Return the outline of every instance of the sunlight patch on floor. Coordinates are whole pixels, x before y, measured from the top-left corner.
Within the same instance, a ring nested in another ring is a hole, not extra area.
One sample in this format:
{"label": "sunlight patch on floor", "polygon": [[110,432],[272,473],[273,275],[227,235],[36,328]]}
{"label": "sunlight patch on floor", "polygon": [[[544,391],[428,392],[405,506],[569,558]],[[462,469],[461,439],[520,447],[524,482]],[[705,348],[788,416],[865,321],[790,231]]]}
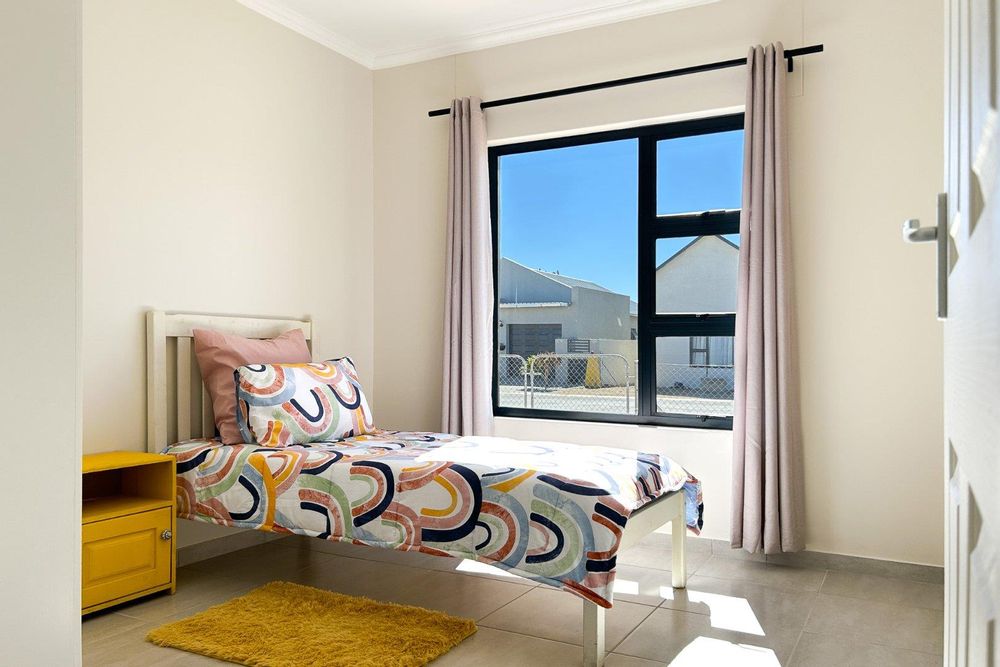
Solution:
{"label": "sunlight patch on floor", "polygon": [[487,574],[511,578],[521,578],[516,575],[496,567],[487,564],[472,560],[463,559],[456,567],[455,570],[460,572],[480,574]]}
{"label": "sunlight patch on floor", "polygon": [[[687,589],[679,593],[687,598],[689,602],[703,604],[709,608],[710,621],[713,628],[728,630],[762,636],[766,635],[748,601],[744,598]],[[660,590],[660,597],[669,600],[674,600],[677,594],[672,587],[662,586]]]}
{"label": "sunlight patch on floor", "polygon": [[780,663],[772,649],[745,644],[737,644],[722,640],[702,636],[697,638],[689,644],[669,663],[671,667],[704,667],[708,665],[739,665],[743,667],[780,667]]}
{"label": "sunlight patch on floor", "polygon": [[616,594],[620,594],[639,595],[639,586],[638,582],[620,578],[616,578],[614,582],[613,591]]}

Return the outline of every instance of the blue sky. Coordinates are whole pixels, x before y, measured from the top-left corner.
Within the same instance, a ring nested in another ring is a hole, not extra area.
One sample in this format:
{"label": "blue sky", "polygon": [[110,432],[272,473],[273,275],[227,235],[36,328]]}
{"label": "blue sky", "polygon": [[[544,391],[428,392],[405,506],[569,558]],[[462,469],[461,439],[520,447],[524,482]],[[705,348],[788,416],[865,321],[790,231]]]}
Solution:
{"label": "blue sky", "polygon": [[[500,254],[530,267],[593,281],[615,291],[637,297],[637,140],[631,139],[604,143],[505,156],[500,160]],[[739,207],[742,166],[742,130],[662,141],[658,144],[657,214],[664,214]],[[657,245],[657,263],[662,262],[692,239],[661,240]]]}

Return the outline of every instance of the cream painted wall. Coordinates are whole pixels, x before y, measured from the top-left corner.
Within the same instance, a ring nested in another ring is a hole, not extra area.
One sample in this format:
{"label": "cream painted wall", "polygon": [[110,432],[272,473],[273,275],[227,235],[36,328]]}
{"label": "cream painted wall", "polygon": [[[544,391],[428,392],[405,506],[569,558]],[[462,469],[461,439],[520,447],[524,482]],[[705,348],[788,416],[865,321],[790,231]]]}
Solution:
{"label": "cream painted wall", "polygon": [[81,661],[80,619],[80,331],[79,180],[80,2],[76,0],[40,0],[29,3],[4,3],[0,9],[0,165],[0,345],[3,368],[9,379],[0,384],[0,401],[17,412],[0,437],[0,456],[17,466],[6,473],[0,489],[0,506],[6,508],[0,523],[0,662],[6,665],[79,665]]}
{"label": "cream painted wall", "polygon": [[[430,430],[439,427],[445,232],[447,119],[425,116],[457,95],[477,95],[489,99],[733,57],[754,43],[782,40],[788,47],[823,42],[827,52],[798,60],[789,84],[792,218],[801,352],[809,549],[928,564],[942,564],[941,331],[934,319],[933,250],[902,245],[898,224],[906,217],[934,218],[933,200],[942,183],[942,6],[937,0],[902,1],[725,0],[714,4],[375,73],[375,237],[380,269],[374,274],[376,383],[373,405],[380,426]],[[724,71],[487,111],[490,140],[497,142],[716,112],[743,105],[744,81],[741,70]],[[706,536],[728,538],[730,433],[724,432],[502,419],[497,422],[498,435],[607,444],[667,452],[705,481]]]}
{"label": "cream painted wall", "polygon": [[[314,317],[318,332],[317,358],[352,355],[367,386],[373,384],[372,72],[230,0],[87,0],[83,17],[83,219],[84,450],[145,449],[145,383],[144,312],[150,308],[185,311]],[[179,534],[181,546],[231,531],[184,522]]]}

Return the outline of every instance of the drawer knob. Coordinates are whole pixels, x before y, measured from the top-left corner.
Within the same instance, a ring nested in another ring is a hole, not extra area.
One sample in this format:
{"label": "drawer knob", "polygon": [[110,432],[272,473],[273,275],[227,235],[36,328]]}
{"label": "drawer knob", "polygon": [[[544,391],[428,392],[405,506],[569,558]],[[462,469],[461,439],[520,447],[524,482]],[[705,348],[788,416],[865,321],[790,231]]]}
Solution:
{"label": "drawer knob", "polygon": [[166,541],[168,541],[172,539],[172,531],[168,529],[163,531],[160,535],[160,539]]}

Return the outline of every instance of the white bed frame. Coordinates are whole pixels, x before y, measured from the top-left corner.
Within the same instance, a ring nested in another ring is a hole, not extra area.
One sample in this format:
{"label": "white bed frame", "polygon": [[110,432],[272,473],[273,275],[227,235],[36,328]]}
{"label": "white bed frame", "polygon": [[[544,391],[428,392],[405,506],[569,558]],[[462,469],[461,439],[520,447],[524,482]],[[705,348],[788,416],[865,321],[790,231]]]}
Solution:
{"label": "white bed frame", "polygon": [[[212,438],[215,432],[211,400],[204,386],[192,352],[193,328],[204,328],[251,338],[270,338],[293,329],[300,329],[313,350],[317,330],[311,320],[163,312],[154,310],[147,313],[147,450],[160,453],[170,443],[195,437]],[[643,507],[629,518],[619,548],[626,549],[667,523],[671,523],[672,543],[672,586],[683,589],[686,585],[685,547],[686,529],[684,497],[681,491],[663,497]],[[583,604],[583,646],[585,667],[601,667],[605,656],[604,608],[585,600]]]}

